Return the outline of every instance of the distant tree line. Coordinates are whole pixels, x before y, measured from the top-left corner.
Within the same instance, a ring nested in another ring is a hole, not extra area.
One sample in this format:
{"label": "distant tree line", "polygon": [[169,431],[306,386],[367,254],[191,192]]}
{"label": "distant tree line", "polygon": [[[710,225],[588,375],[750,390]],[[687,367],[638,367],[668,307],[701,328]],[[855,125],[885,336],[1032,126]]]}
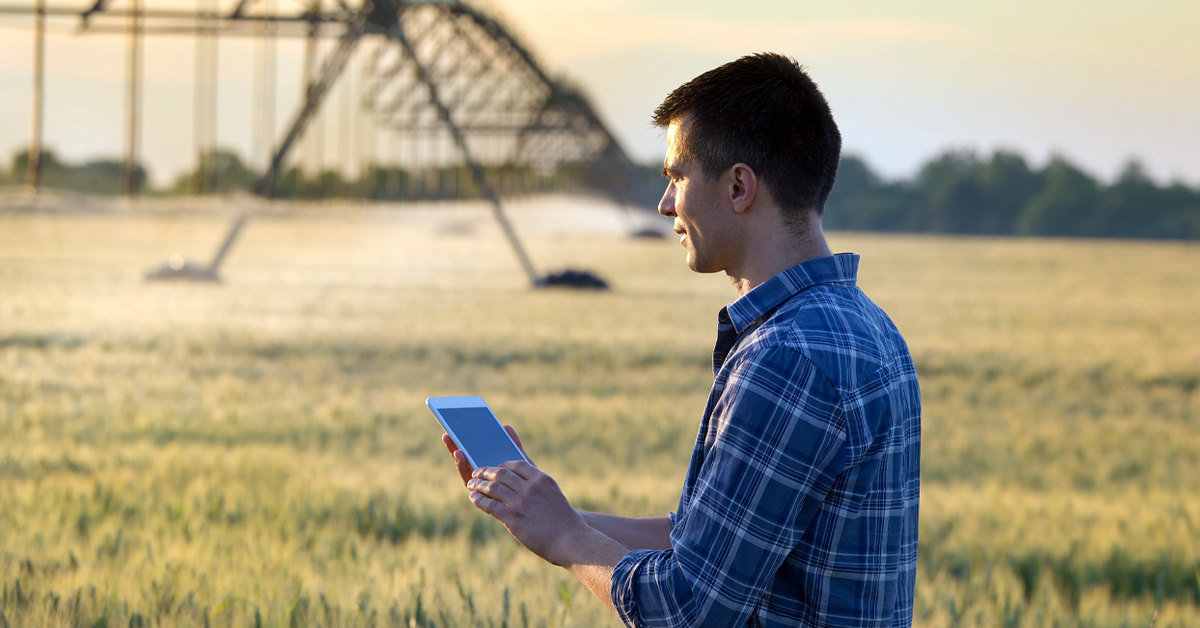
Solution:
{"label": "distant tree line", "polygon": [[[863,159],[851,155],[842,158],[836,184],[827,204],[824,223],[828,229],[961,234],[1182,239],[1200,239],[1200,190],[1180,183],[1159,186],[1147,176],[1139,162],[1131,162],[1114,182],[1107,185],[1059,156],[1040,169],[1032,168],[1021,155],[1001,150],[983,158],[974,152],[950,151],[932,159],[911,180],[887,181],[874,172]],[[294,166],[282,173],[274,185],[275,197],[301,200],[344,199],[385,200],[479,199],[480,191],[466,167],[453,165],[412,170],[377,164],[363,167],[359,177],[351,178],[334,169],[306,174]],[[166,189],[147,191],[155,194],[230,193],[251,191],[260,175],[231,150],[216,150],[195,171],[182,174]],[[80,164],[65,163],[51,151],[41,153],[41,181],[46,187],[96,194],[121,194],[123,170],[120,160],[99,159]],[[488,168],[484,177],[503,195],[582,191],[589,188],[588,169],[580,164],[564,164],[545,172],[526,166],[496,166]],[[0,182],[23,182],[28,153],[15,154],[11,173]],[[649,181],[661,181],[658,163],[641,167],[638,173]],[[138,167],[139,181],[146,181],[146,170]]]}
{"label": "distant tree line", "polygon": [[[294,166],[281,173],[273,184],[273,197],[300,200],[350,199],[380,201],[479,199],[481,191],[469,169],[463,165],[448,165],[411,170],[390,165],[366,164],[354,178],[334,168],[315,173],[305,172]],[[222,194],[245,193],[254,190],[261,175],[234,151],[219,149],[203,156],[195,169],[178,176],[170,186],[162,189],[142,189],[144,193],[160,196],[191,194]],[[544,172],[527,165],[491,166],[485,169],[484,176],[489,185],[505,196],[558,192],[578,192],[596,187],[589,181],[589,169],[583,164],[565,163]],[[114,159],[100,159],[78,164],[64,162],[48,149],[41,156],[41,185],[47,188],[101,195],[123,194],[123,163]],[[12,170],[6,178],[0,172],[0,183],[22,183],[29,158],[26,150],[14,155]],[[660,179],[659,166],[640,168],[638,174],[653,181]],[[147,181],[145,169],[139,167],[138,176],[143,185]]]}
{"label": "distant tree line", "polygon": [[[53,150],[42,150],[39,161],[40,184],[46,188],[59,189],[102,195],[114,195],[124,192],[124,164],[121,160],[108,158],[97,159],[78,164],[73,164],[62,161]],[[11,171],[7,177],[0,177],[0,183],[24,183],[28,164],[28,150],[14,154]],[[145,184],[147,174],[144,168],[139,166],[134,174],[140,186]]]}
{"label": "distant tree line", "polygon": [[1044,168],[1034,169],[1018,154],[999,150],[988,157],[957,151],[944,153],[928,162],[911,181],[884,181],[860,158],[849,156],[842,158],[835,186],[826,206],[824,225],[831,229],[962,234],[1183,239],[1200,239],[1200,191],[1179,183],[1161,186],[1152,181],[1138,162],[1131,162],[1113,184],[1104,184],[1059,156],[1051,160]]}

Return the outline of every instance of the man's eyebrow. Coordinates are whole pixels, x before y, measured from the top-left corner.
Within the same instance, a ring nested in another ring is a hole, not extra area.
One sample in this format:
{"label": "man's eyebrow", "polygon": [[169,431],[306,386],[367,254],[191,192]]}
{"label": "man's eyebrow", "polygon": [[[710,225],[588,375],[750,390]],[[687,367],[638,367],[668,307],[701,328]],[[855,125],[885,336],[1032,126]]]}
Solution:
{"label": "man's eyebrow", "polygon": [[673,176],[678,174],[678,170],[675,169],[669,166],[664,165],[662,172],[663,176],[672,179],[677,177]]}

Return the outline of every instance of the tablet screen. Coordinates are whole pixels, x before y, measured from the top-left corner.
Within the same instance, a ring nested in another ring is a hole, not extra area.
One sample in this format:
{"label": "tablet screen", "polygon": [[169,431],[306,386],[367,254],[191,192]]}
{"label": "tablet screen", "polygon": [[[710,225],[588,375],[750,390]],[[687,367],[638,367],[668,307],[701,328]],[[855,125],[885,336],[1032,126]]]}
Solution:
{"label": "tablet screen", "polygon": [[477,466],[496,466],[506,461],[524,459],[496,419],[486,407],[470,407],[466,408],[440,408],[438,411],[466,451]]}

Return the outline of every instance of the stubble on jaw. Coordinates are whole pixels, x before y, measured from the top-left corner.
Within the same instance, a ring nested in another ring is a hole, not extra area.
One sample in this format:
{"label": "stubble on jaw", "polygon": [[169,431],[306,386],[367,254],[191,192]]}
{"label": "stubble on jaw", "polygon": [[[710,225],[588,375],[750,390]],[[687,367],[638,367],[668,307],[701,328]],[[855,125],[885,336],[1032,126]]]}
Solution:
{"label": "stubble on jaw", "polygon": [[724,173],[715,177],[707,176],[701,164],[688,149],[688,137],[692,131],[689,117],[671,121],[667,128],[668,151],[664,161],[663,174],[672,181],[668,186],[673,186],[672,209],[675,231],[681,234],[680,242],[685,249],[685,264],[694,272],[707,274],[727,270],[725,263],[719,260],[728,258],[730,244],[725,237],[720,200]]}

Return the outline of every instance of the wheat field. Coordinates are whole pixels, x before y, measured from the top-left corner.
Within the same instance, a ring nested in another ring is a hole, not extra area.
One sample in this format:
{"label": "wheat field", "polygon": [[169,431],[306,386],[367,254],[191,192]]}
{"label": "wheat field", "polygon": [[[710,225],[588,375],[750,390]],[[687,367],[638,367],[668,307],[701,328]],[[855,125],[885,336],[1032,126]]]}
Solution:
{"label": "wheat field", "polygon": [[[480,394],[519,431],[533,459],[557,479],[577,507],[628,515],[660,515],[674,509],[709,383],[716,311],[735,296],[724,277],[691,274],[676,242],[629,239],[622,217],[589,200],[552,198],[518,204],[513,217],[541,269],[590,268],[614,284],[608,293],[531,289],[484,208],[472,204],[361,209],[278,207],[251,221],[228,259],[219,285],[146,283],[141,273],[175,253],[203,259],[223,233],[233,208],[0,214],[0,628],[23,626],[616,626],[617,620],[565,573],[528,554],[496,524],[472,508],[439,441],[440,430],[422,402],[426,396]],[[894,318],[916,358],[924,401],[922,519],[915,623],[919,626],[1199,626],[1200,599],[1200,245],[1163,242],[982,239],[831,233],[833,249],[861,253],[860,286]]]}

